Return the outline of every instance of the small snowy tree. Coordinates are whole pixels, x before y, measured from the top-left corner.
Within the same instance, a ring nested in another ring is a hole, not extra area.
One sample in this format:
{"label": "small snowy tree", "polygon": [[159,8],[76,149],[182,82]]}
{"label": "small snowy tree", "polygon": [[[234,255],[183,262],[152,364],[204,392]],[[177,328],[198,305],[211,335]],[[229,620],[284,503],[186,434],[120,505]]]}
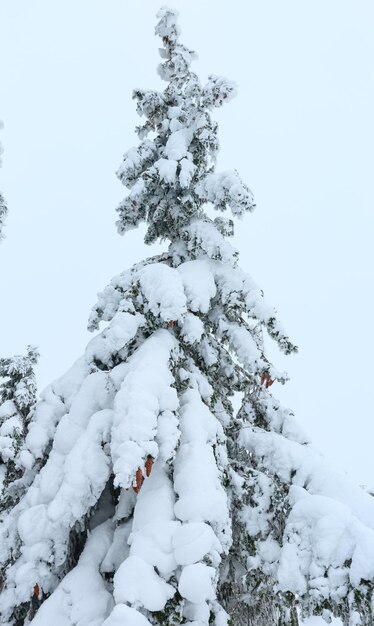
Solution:
{"label": "small snowy tree", "polygon": [[[8,210],[3,196],[0,191],[0,243],[3,238],[4,238],[3,229],[5,222],[6,215]],[[3,150],[1,144],[0,145],[0,168],[2,164],[1,157]],[[1,119],[0,121],[0,130],[3,126]]]}
{"label": "small snowy tree", "polygon": [[[101,322],[107,324],[69,371],[45,390],[30,423],[26,444],[36,463],[42,465],[21,501],[2,516],[0,549],[4,580],[0,603],[2,624],[20,624],[72,626],[170,626],[180,624],[195,626],[296,626],[300,614],[340,615],[347,626],[373,624],[372,596],[374,572],[374,499],[331,470],[307,442],[291,412],[283,408],[271,393],[275,381],[283,383],[287,377],[273,367],[264,354],[263,330],[288,354],[296,351],[256,284],[238,267],[238,255],[227,240],[233,233],[233,220],[225,214],[229,209],[234,219],[255,208],[252,194],[235,171],[216,173],[217,126],[209,113],[236,95],[233,83],[213,75],[203,87],[190,67],[195,54],[180,43],[175,11],[163,7],[155,32],[162,37],[160,76],[168,83],[164,91],[135,90],[136,108],[145,121],[137,130],[141,143],[126,153],[117,175],[130,192],[119,207],[118,229],[121,234],[145,221],[147,243],[160,239],[170,242],[166,252],[132,267],[112,280],[100,296],[89,323],[95,331]],[[235,412],[232,399],[242,397],[240,410]]]}
{"label": "small snowy tree", "polygon": [[30,468],[33,460],[30,454],[25,448],[24,444],[32,409],[36,402],[36,381],[34,371],[34,366],[37,362],[39,354],[35,346],[28,346],[26,355],[0,359],[0,507],[0,511],[13,506],[20,497],[21,489],[20,479],[25,469]]}

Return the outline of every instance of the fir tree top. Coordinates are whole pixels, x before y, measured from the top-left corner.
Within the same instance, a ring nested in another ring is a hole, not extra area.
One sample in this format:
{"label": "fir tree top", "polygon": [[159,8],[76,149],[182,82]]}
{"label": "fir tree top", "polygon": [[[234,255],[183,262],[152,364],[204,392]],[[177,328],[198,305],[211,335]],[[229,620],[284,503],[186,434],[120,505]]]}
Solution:
{"label": "fir tree top", "polygon": [[17,355],[12,357],[0,359],[0,379],[4,379],[0,383],[0,401],[3,402],[9,400],[13,402],[19,412],[25,415],[29,412],[36,399],[36,383],[34,367],[38,360],[39,354],[38,349],[34,346],[28,345],[26,355]]}
{"label": "fir tree top", "polygon": [[36,393],[37,389],[34,368],[39,356],[37,349],[33,346],[28,346],[26,355],[17,355],[10,358],[0,358],[0,511],[13,506],[20,496],[23,488],[18,481],[21,477],[26,467],[30,467],[31,455],[25,449],[24,443],[31,415],[31,411],[36,402]]}
{"label": "fir tree top", "polygon": [[[116,175],[131,192],[118,208],[119,218],[117,225],[119,232],[123,233],[145,220],[148,227],[145,239],[148,244],[158,238],[172,241],[171,251],[178,259],[196,257],[207,252],[205,238],[215,236],[217,243],[217,257],[221,254],[219,250],[222,235],[219,231],[232,231],[232,222],[221,217],[214,223],[205,215],[204,206],[208,201],[217,210],[223,212],[230,208],[233,215],[240,216],[254,208],[253,195],[235,170],[221,173],[214,173],[218,149],[217,124],[211,119],[210,110],[230,101],[236,94],[235,84],[221,77],[210,76],[207,84],[203,87],[195,73],[189,69],[196,54],[180,43],[176,11],[165,7],[158,12],[159,21],[156,27],[156,34],[161,36],[163,47],[159,52],[163,60],[158,69],[160,75],[168,84],[163,92],[137,89],[133,93],[139,115],[145,117],[145,122],[136,128],[141,144],[125,153],[123,162]],[[186,238],[186,231],[191,228],[206,233],[196,250],[181,249],[180,241]]]}

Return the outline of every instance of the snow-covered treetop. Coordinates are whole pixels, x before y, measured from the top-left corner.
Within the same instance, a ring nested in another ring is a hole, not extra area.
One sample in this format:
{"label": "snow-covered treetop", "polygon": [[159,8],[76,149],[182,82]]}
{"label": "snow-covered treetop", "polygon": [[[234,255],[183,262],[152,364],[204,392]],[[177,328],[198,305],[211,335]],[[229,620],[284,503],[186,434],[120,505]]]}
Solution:
{"label": "snow-covered treetop", "polygon": [[26,355],[18,355],[8,358],[0,358],[0,404],[11,400],[16,406],[17,410],[23,414],[27,414],[34,403],[36,399],[36,381],[34,371],[34,366],[38,360],[39,354],[36,347],[29,344]]}
{"label": "snow-covered treetop", "polygon": [[[117,225],[120,235],[137,226],[143,221],[147,223],[146,244],[158,239],[170,241],[168,253],[157,259],[150,259],[115,278],[109,287],[102,293],[90,319],[90,330],[96,329],[100,321],[110,321],[117,311],[126,311],[135,290],[142,286],[147,272],[156,273],[155,269],[144,267],[155,262],[162,264],[161,271],[166,272],[165,264],[173,268],[190,261],[204,260],[205,273],[199,275],[204,290],[203,276],[210,274],[209,279],[216,283],[220,304],[226,310],[229,327],[220,331],[227,336],[235,334],[233,325],[244,322],[237,314],[239,301],[245,315],[254,318],[266,327],[270,336],[277,341],[282,351],[288,353],[296,350],[277,321],[274,309],[266,305],[262,292],[249,277],[237,267],[238,253],[226,239],[234,234],[234,221],[224,214],[211,219],[206,212],[209,206],[223,214],[230,210],[233,217],[240,217],[255,207],[252,192],[241,180],[236,170],[217,173],[215,169],[218,150],[217,126],[209,111],[230,101],[236,94],[235,84],[221,76],[211,76],[204,87],[190,67],[196,55],[179,41],[180,31],[175,10],[164,7],[159,11],[156,32],[161,38],[163,46],[160,50],[162,61],[157,71],[168,84],[163,92],[139,89],[133,92],[139,115],[145,118],[145,122],[136,128],[141,143],[126,152],[117,174],[122,183],[129,189],[129,193],[118,208],[119,218]],[[173,319],[183,319],[187,307],[175,314]],[[174,270],[175,280],[181,281],[180,272]],[[139,311],[145,312],[139,295]],[[207,259],[214,261],[209,266]],[[173,272],[169,269],[170,281]],[[260,370],[265,364],[260,361]],[[156,294],[155,283],[151,281]]]}
{"label": "snow-covered treetop", "polygon": [[22,494],[22,487],[19,481],[26,467],[30,466],[31,454],[25,450],[24,443],[33,408],[36,402],[36,393],[37,389],[34,371],[34,366],[37,362],[39,354],[36,348],[32,346],[28,346],[26,355],[0,359],[0,512],[13,506]]}
{"label": "snow-covered treetop", "polygon": [[150,243],[157,239],[169,239],[173,244],[170,250],[179,257],[191,258],[191,254],[175,243],[186,238],[184,230],[193,223],[210,225],[209,234],[202,235],[202,241],[196,244],[197,248],[204,248],[204,242],[216,229],[218,240],[222,229],[233,231],[231,220],[220,217],[214,225],[204,212],[204,204],[211,203],[218,212],[230,209],[234,216],[241,216],[254,208],[253,195],[235,170],[221,173],[214,172],[218,148],[217,125],[212,119],[209,111],[231,100],[236,94],[235,84],[221,77],[210,76],[206,85],[202,86],[196,74],[189,69],[196,54],[179,42],[180,30],[176,22],[177,11],[164,7],[158,13],[159,22],[156,27],[156,34],[160,36],[163,44],[160,53],[163,60],[158,69],[160,75],[168,84],[163,92],[139,89],[133,92],[139,115],[145,118],[145,122],[135,129],[141,140],[140,145],[127,151],[117,174],[130,193],[118,208],[119,218],[117,226],[121,234],[145,221],[148,226],[145,242]]}
{"label": "snow-covered treetop", "polygon": [[[2,195],[0,191],[0,242],[4,237],[3,232],[2,232],[5,221],[6,215],[8,211],[3,195]],[[2,164],[2,160],[1,156],[3,152],[3,148],[0,142],[0,168]],[[1,120],[0,119],[0,130],[3,126],[3,124]]]}

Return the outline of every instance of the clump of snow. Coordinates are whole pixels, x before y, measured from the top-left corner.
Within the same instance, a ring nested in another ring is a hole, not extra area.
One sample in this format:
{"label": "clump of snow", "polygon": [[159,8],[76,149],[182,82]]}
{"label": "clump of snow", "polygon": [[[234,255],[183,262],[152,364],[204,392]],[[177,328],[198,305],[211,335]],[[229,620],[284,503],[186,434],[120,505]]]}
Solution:
{"label": "clump of snow", "polygon": [[203,200],[213,203],[218,210],[224,210],[229,206],[234,216],[242,216],[245,211],[249,211],[254,209],[254,200],[253,195],[249,188],[242,182],[236,171],[229,171],[221,173],[208,173],[205,177],[196,187],[197,192]]}
{"label": "clump of snow", "polygon": [[238,255],[234,249],[219,232],[211,221],[199,219],[193,219],[183,230],[181,234],[182,238],[186,241],[186,245],[189,252],[201,257],[201,253],[205,253],[209,258],[221,260],[230,263],[235,263]]}
{"label": "clump of snow", "polygon": [[200,561],[208,554],[214,556],[215,560],[219,560],[219,554],[222,550],[221,545],[209,524],[196,522],[194,523],[184,523],[175,530],[172,540],[175,560],[180,565],[189,565]]}
{"label": "clump of snow", "polygon": [[207,313],[210,307],[211,300],[215,295],[217,290],[211,265],[209,260],[198,260],[186,262],[180,265],[177,269],[181,277],[187,298],[189,309],[194,312],[199,311],[203,313]]}
{"label": "clump of snow", "polygon": [[176,131],[171,134],[168,139],[166,145],[164,149],[164,155],[170,160],[180,161],[182,159],[187,156],[187,153],[190,142],[191,143],[193,132],[191,128],[183,128]]}
{"label": "clump of snow", "polygon": [[106,573],[116,572],[121,563],[128,557],[130,549],[128,541],[132,528],[132,519],[119,526],[114,529],[113,539],[108,551],[100,566],[100,571]]}
{"label": "clump of snow", "polygon": [[178,589],[181,595],[188,600],[194,603],[199,604],[207,600],[213,600],[215,597],[214,583],[215,575],[215,569],[202,563],[195,563],[197,564],[188,565],[183,568],[178,585]]}
{"label": "clump of snow", "polygon": [[237,87],[235,83],[226,79],[223,77],[210,75],[209,80],[203,90],[202,96],[204,104],[209,108],[220,107],[224,102],[228,102],[237,95]]}
{"label": "clump of snow", "polygon": [[204,333],[204,324],[202,320],[198,317],[192,313],[187,313],[184,319],[182,328],[181,329],[181,333],[185,342],[188,344],[193,344],[199,341]]}
{"label": "clump of snow", "polygon": [[138,330],[145,322],[144,316],[138,313],[134,315],[127,312],[117,311],[113,317],[110,326],[105,329],[96,337],[91,340],[87,347],[85,355],[87,361],[98,360],[105,364],[111,363],[113,355],[121,351],[135,336]]}
{"label": "clump of snow", "polygon": [[180,162],[180,166],[179,181],[182,188],[188,188],[191,183],[194,174],[196,170],[196,166],[194,164],[191,160],[187,158],[183,158]]}
{"label": "clump of snow", "polygon": [[105,621],[101,626],[151,626],[151,623],[138,611],[124,604],[117,604],[114,608],[109,617]]}
{"label": "clump of snow", "polygon": [[152,164],[157,153],[156,147],[152,141],[146,139],[137,147],[132,148],[124,154],[124,160],[117,172],[117,175],[123,184],[130,188],[147,167]]}
{"label": "clump of snow", "polygon": [[131,556],[123,562],[114,576],[114,596],[116,603],[131,603],[135,609],[143,607],[151,611],[159,611],[163,609],[167,601],[174,596],[175,592],[174,587],[167,583],[161,577],[157,575],[153,567],[137,556]]}
{"label": "clump of snow", "polygon": [[182,320],[187,310],[186,301],[186,297],[181,279],[177,271],[162,263],[145,266],[139,273],[139,279],[143,294],[147,300],[150,311],[156,316],[160,316],[164,321],[175,320]]}
{"label": "clump of snow", "polygon": [[176,172],[178,164],[177,160],[165,159],[160,159],[154,164],[157,170],[161,181],[169,184],[173,183],[176,179]]}

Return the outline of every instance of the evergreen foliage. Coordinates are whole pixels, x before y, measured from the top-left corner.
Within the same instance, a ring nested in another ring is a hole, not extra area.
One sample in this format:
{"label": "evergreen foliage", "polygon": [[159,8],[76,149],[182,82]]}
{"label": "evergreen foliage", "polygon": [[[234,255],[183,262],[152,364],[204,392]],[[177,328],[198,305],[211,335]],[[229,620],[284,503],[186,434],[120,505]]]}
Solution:
{"label": "evergreen foliage", "polygon": [[[306,440],[291,411],[283,408],[272,394],[274,382],[284,383],[288,377],[270,364],[264,353],[264,330],[286,355],[296,350],[253,280],[238,267],[238,255],[227,239],[233,234],[233,220],[254,208],[253,195],[234,170],[217,174],[215,167],[218,148],[217,127],[210,113],[236,95],[233,83],[212,75],[204,87],[190,67],[195,54],[180,43],[175,10],[161,8],[156,33],[162,38],[160,77],[168,83],[164,91],[136,90],[133,95],[144,122],[137,128],[140,144],[126,153],[117,175],[130,192],[118,208],[118,229],[121,234],[145,221],[147,243],[160,239],[168,242],[167,252],[139,263],[115,278],[101,293],[89,321],[91,331],[106,323],[71,369],[46,389],[33,414],[25,444],[36,465],[28,471],[33,480],[22,499],[1,516],[0,559],[2,564],[1,623],[70,626],[176,626],[297,626],[300,615],[341,616],[346,626],[373,624],[374,534],[374,499],[330,468]],[[240,398],[239,412],[232,404]]]}
{"label": "evergreen foliage", "polygon": [[0,511],[13,506],[20,496],[21,488],[21,483],[20,479],[25,469],[31,467],[32,458],[30,454],[25,448],[24,443],[31,415],[31,411],[36,402],[36,393],[37,389],[34,368],[39,356],[37,349],[33,346],[28,346],[26,355],[0,359],[0,471],[1,477],[0,500]]}

